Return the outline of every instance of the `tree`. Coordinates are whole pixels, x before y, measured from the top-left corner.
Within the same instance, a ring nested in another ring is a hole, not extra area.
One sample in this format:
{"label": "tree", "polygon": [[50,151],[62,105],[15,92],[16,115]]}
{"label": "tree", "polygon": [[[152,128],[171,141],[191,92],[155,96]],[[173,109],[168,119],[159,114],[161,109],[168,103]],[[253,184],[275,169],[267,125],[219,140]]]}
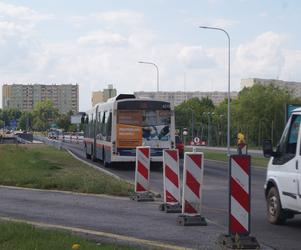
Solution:
{"label": "tree", "polygon": [[254,145],[261,145],[262,140],[265,138],[271,138],[274,144],[279,140],[284,127],[285,113],[285,105],[288,103],[301,103],[299,99],[294,99],[291,94],[287,89],[276,86],[272,84],[267,86],[256,84],[250,88],[245,88],[239,93],[238,98],[235,102],[231,104],[232,110],[232,126],[236,129],[236,133],[240,130],[245,134],[249,144]]}
{"label": "tree", "polygon": [[66,114],[61,114],[58,119],[57,123],[59,128],[63,129],[65,131],[69,131],[71,127],[71,116],[74,114],[72,113],[74,112],[70,111]]}
{"label": "tree", "polygon": [[202,99],[194,98],[190,99],[177,106],[175,109],[175,114],[176,128],[182,129],[184,128],[188,128],[189,130],[190,137],[198,135],[199,132],[204,128],[208,118],[206,114],[213,111],[215,107],[212,101],[212,100],[207,97]]}
{"label": "tree", "polygon": [[54,107],[52,102],[50,101],[45,101],[43,102],[38,102],[34,108],[33,111],[33,122],[32,126],[34,130],[41,131],[45,131],[50,128],[51,123],[55,123],[58,118],[58,110]]}
{"label": "tree", "polygon": [[32,126],[33,116],[31,112],[23,112],[21,116],[18,121],[18,129],[25,130],[23,131],[27,130],[25,131],[31,130]]}

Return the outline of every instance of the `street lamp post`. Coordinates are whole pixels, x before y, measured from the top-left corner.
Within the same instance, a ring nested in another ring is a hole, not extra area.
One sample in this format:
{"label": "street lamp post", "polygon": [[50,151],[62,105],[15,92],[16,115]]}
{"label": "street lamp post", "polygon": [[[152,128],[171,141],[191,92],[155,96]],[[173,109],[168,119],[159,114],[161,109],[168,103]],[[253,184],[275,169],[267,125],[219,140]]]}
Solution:
{"label": "street lamp post", "polygon": [[227,154],[229,158],[230,156],[230,37],[227,31],[221,28],[214,27],[208,26],[199,26],[199,28],[206,29],[218,30],[224,32],[226,35],[228,39],[228,106],[227,123]]}
{"label": "street lamp post", "polygon": [[148,64],[152,65],[156,68],[157,76],[157,92],[159,92],[159,71],[158,66],[154,63],[152,62],[142,61],[137,62],[143,64]]}

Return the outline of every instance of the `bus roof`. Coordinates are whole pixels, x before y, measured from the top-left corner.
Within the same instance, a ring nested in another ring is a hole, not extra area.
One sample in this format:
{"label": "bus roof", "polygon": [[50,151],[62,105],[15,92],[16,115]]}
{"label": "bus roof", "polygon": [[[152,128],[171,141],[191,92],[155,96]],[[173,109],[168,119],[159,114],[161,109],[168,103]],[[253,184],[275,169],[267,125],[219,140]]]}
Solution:
{"label": "bus roof", "polygon": [[107,100],[107,102],[113,102],[118,100],[127,99],[136,99],[136,96],[133,94],[120,94]]}

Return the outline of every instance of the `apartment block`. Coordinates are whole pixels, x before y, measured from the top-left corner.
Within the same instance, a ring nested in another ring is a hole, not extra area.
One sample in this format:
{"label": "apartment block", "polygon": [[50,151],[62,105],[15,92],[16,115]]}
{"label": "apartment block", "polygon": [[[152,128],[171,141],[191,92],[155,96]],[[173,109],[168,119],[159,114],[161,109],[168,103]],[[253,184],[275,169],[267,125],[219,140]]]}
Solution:
{"label": "apartment block", "polygon": [[[180,91],[172,92],[165,91],[153,92],[148,92],[141,91],[137,92],[134,92],[135,96],[138,97],[147,97],[153,99],[167,101],[171,103],[172,105],[176,106],[187,100],[194,98],[198,98],[200,99],[208,97],[208,98],[212,100],[215,105],[219,104],[220,103],[226,99],[228,95],[227,92],[221,92],[217,91],[209,92],[199,92],[201,91],[189,92]],[[231,92],[230,95],[231,98],[236,98],[238,94],[238,92]]]}
{"label": "apartment block", "polygon": [[31,85],[15,84],[4,84],[2,90],[2,105],[3,109],[7,109],[12,108],[18,109],[22,111],[32,111],[34,107],[37,103],[41,101],[45,101],[50,100],[54,105],[54,107],[58,109],[60,113],[64,114],[70,111],[77,113],[79,110],[79,89],[77,84],[48,85],[36,84]]}
{"label": "apartment block", "polygon": [[92,92],[92,99],[91,97],[92,107],[93,107],[98,103],[105,102],[109,99],[116,96],[117,94],[117,90],[113,88],[113,85],[111,84],[109,84],[107,89],[103,89],[103,91],[98,91]]}
{"label": "apartment block", "polygon": [[301,97],[301,82],[286,81],[275,79],[267,79],[253,78],[250,78],[246,79],[242,79],[240,85],[241,89],[243,89],[245,87],[251,87],[255,84],[268,85],[273,84],[281,88],[285,88],[289,90],[294,97]]}

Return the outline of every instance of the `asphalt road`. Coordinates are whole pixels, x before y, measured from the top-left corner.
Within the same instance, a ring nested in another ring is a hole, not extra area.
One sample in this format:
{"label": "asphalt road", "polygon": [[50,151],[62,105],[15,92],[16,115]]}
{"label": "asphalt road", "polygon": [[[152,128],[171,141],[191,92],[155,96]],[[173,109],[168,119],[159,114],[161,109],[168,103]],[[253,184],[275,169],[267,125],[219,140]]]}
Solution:
{"label": "asphalt road", "polygon": [[[251,181],[252,196],[251,203],[251,235],[256,237],[259,242],[265,246],[269,246],[275,249],[301,249],[300,244],[301,222],[301,216],[297,215],[294,219],[288,220],[285,225],[277,226],[269,224],[266,219],[266,205],[263,186],[265,181],[266,173],[265,169],[261,168],[252,168]],[[225,233],[227,232],[228,218],[228,175],[227,164],[213,161],[205,161],[204,172],[203,201],[203,215],[211,221],[223,227]],[[134,179],[134,166],[119,166],[108,169],[112,172],[125,179],[133,181]],[[162,180],[162,172],[159,168],[151,171],[151,189],[162,194],[163,187]],[[84,156],[82,146],[77,144],[64,144],[64,146],[68,148],[77,155],[84,159]],[[102,167],[101,163],[97,163],[101,169]]]}
{"label": "asphalt road", "polygon": [[[205,161],[205,167],[203,191],[203,214],[209,223],[208,227],[182,227],[176,225],[177,214],[166,214],[159,211],[158,206],[160,202],[144,203],[139,203],[124,199],[92,196],[86,196],[58,193],[11,189],[0,187],[0,216],[6,216],[10,217],[83,228],[130,236],[145,239],[159,241],[180,246],[205,249],[217,249],[216,240],[219,234],[227,232],[228,182],[227,166],[221,162]],[[265,169],[252,169],[252,202],[251,233],[265,248],[282,249],[300,249],[300,238],[301,220],[300,215],[283,226],[275,226],[268,223],[265,217],[265,203],[263,189],[265,174]],[[106,169],[123,178],[132,181],[134,180],[134,166],[121,165]],[[162,194],[163,185],[162,180],[162,170],[157,168],[151,170],[151,189]],[[79,157],[84,159],[82,145],[74,144],[62,144],[69,149]],[[95,163],[98,167],[103,168],[100,163]]]}

